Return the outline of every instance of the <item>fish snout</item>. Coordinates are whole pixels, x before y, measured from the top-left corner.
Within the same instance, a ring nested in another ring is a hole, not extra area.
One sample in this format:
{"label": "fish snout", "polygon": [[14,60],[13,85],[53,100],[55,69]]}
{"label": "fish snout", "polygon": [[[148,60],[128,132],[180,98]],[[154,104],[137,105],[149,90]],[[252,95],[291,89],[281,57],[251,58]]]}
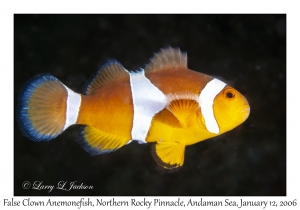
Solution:
{"label": "fish snout", "polygon": [[243,121],[245,121],[248,117],[250,114],[250,107],[248,104],[246,105],[241,109],[240,114]]}

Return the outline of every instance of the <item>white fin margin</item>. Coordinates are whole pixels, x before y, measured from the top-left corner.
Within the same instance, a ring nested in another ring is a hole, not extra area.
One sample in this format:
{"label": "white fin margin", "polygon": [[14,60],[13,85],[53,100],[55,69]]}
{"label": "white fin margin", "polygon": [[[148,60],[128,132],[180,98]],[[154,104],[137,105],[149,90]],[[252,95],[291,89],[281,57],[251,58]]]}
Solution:
{"label": "white fin margin", "polygon": [[76,123],[78,116],[79,111],[81,104],[81,95],[77,93],[76,93],[64,85],[68,93],[67,99],[66,110],[66,122],[64,127],[63,130],[67,129],[70,126]]}
{"label": "white fin margin", "polygon": [[132,129],[131,134],[133,140],[137,140],[141,143],[146,143],[145,139],[149,130],[153,116],[160,111],[166,106],[166,98],[164,94],[154,85],[150,81],[144,74],[144,70],[141,71],[136,73],[137,72],[130,73],[130,82],[132,94],[134,112],[133,121],[133,125]]}
{"label": "white fin margin", "polygon": [[219,92],[227,85],[223,82],[215,78],[214,79],[207,83],[206,85],[200,94],[199,98],[199,102],[201,109],[202,114],[204,118],[207,130],[212,133],[218,134],[219,132],[219,127],[217,122],[214,116],[213,106],[214,102],[214,99]]}
{"label": "white fin margin", "polygon": [[192,92],[185,91],[183,92],[179,92],[174,94],[170,94],[172,93],[166,95],[167,104],[169,105],[172,101],[177,100],[183,100],[181,99],[189,100],[193,100],[197,102],[198,104],[199,102],[199,96],[196,94]]}

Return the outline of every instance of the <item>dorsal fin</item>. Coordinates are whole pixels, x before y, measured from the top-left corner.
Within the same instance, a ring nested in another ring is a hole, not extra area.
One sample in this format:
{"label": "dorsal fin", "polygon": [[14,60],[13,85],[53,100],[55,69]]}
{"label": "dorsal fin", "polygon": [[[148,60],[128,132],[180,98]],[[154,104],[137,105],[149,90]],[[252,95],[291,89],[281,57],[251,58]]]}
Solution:
{"label": "dorsal fin", "polygon": [[128,73],[124,68],[117,60],[113,59],[108,61],[107,61],[105,65],[97,72],[95,76],[85,89],[85,94],[88,95],[92,95],[95,91],[104,86],[111,83],[123,78],[129,77]]}
{"label": "dorsal fin", "polygon": [[190,126],[193,122],[191,116],[197,114],[200,108],[199,109],[198,97],[199,96],[194,93],[190,92],[182,92],[184,93],[169,94],[165,97],[167,97],[167,104],[166,108],[177,118],[183,128],[186,128]]}
{"label": "dorsal fin", "polygon": [[179,48],[177,49],[169,47],[170,48],[161,49],[161,51],[160,52],[155,54],[150,60],[150,63],[146,65],[145,70],[146,71],[156,71],[162,69],[171,68],[175,69],[182,68],[187,68],[187,55],[186,53],[182,53]]}

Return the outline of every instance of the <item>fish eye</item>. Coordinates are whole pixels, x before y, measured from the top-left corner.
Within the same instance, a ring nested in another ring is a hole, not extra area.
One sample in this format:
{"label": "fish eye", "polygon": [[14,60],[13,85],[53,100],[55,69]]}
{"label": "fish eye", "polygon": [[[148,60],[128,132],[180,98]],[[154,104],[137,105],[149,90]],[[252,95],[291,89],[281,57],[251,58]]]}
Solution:
{"label": "fish eye", "polygon": [[226,95],[227,98],[233,98],[234,96],[235,95],[231,92],[227,92]]}
{"label": "fish eye", "polygon": [[233,91],[229,90],[225,92],[226,98],[227,98],[231,99],[235,97],[235,93],[234,95]]}

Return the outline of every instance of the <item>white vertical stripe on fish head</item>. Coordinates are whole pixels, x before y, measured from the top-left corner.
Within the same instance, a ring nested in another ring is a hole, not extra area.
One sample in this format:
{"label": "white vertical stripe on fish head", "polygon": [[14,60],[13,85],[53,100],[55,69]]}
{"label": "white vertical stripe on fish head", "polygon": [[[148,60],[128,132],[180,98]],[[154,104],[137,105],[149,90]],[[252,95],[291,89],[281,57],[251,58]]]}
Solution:
{"label": "white vertical stripe on fish head", "polygon": [[63,130],[67,129],[70,126],[76,123],[78,116],[79,111],[81,104],[81,95],[77,93],[76,93],[64,85],[68,93],[67,97],[66,112],[66,122],[64,127]]}
{"label": "white vertical stripe on fish head", "polygon": [[207,83],[206,85],[200,94],[199,98],[199,102],[201,109],[202,114],[204,118],[206,127],[209,132],[217,134],[219,133],[219,127],[214,115],[213,105],[214,103],[214,99],[216,96],[226,85],[225,83],[215,78],[214,79]]}
{"label": "white vertical stripe on fish head", "polygon": [[164,94],[154,85],[150,81],[144,74],[144,70],[137,73],[130,73],[130,82],[132,94],[134,113],[133,120],[133,124],[131,134],[133,140],[138,140],[140,144],[142,142],[146,143],[145,139],[149,130],[153,116],[160,111],[166,106],[166,98]]}

